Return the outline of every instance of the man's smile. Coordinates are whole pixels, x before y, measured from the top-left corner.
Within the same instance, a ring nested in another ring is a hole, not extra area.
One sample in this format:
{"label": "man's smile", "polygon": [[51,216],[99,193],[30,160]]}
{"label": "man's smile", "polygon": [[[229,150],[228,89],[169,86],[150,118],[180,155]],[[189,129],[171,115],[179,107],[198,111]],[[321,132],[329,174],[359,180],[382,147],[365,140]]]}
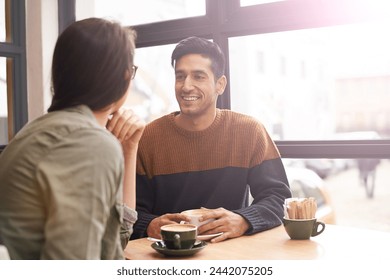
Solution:
{"label": "man's smile", "polygon": [[182,96],[182,99],[186,101],[195,101],[201,98],[197,96]]}

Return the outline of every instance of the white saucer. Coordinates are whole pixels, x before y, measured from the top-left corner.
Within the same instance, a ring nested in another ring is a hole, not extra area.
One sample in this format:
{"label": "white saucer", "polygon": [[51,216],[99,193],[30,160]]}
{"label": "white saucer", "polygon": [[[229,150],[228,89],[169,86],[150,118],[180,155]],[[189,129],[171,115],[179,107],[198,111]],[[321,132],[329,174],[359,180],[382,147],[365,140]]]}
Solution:
{"label": "white saucer", "polygon": [[199,235],[197,236],[197,240],[206,241],[218,236],[222,235],[224,233],[222,232],[219,233],[206,235]]}

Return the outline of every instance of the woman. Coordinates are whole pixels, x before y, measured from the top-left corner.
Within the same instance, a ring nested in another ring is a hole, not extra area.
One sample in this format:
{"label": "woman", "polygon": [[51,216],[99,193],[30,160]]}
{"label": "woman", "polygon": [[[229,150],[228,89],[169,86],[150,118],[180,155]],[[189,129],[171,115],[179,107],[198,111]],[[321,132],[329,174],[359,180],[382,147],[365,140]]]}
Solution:
{"label": "woman", "polygon": [[0,231],[12,259],[123,259],[123,249],[131,233],[133,224],[136,220],[135,203],[135,164],[138,142],[144,129],[144,124],[129,110],[120,109],[129,93],[130,81],[135,75],[137,68],[133,63],[135,44],[135,32],[124,28],[116,23],[96,18],[91,18],[73,23],[59,36],[54,51],[52,67],[53,100],[47,114],[26,125],[12,140],[2,153],[0,159]]}

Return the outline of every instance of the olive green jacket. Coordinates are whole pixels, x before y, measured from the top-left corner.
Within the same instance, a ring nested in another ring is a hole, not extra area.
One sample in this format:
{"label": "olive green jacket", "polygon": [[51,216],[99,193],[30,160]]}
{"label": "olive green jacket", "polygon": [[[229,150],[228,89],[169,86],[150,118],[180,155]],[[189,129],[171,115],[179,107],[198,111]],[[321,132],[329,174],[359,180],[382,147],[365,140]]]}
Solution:
{"label": "olive green jacket", "polygon": [[124,248],[132,232],[132,227],[137,218],[137,213],[122,204],[122,192],[124,160],[120,143],[112,134],[98,124],[91,110],[84,105],[68,109],[49,113],[27,124],[14,138],[0,155],[0,233],[12,259],[122,259]]}

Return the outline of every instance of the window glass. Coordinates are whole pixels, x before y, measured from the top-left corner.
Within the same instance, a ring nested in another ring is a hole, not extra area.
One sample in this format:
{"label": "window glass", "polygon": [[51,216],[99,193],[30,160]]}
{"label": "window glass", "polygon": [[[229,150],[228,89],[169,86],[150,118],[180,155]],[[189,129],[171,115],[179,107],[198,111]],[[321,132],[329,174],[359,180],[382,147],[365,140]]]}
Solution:
{"label": "window glass", "polygon": [[147,122],[148,122],[168,113],[179,110],[175,97],[174,84],[175,80],[174,71],[170,63],[171,54],[176,44],[169,45],[141,48],[136,49],[134,64],[139,67],[136,75],[131,85],[131,92],[128,97],[125,106],[131,107],[141,117]]}
{"label": "window glass", "polygon": [[244,7],[245,6],[249,6],[261,4],[276,2],[281,2],[286,0],[241,0],[240,2],[240,6]]}
{"label": "window glass", "polygon": [[386,203],[390,196],[390,189],[387,182],[390,180],[390,161],[387,159],[283,159],[293,196],[298,197],[315,197],[318,205],[317,218],[327,223],[335,223],[339,225],[365,228],[375,230],[390,231],[390,226],[388,219],[390,212],[390,204]]}
{"label": "window glass", "polygon": [[249,114],[262,121],[275,139],[288,140],[313,140],[336,139],[361,139],[390,138],[390,66],[390,37],[386,35],[390,32],[390,22],[381,22],[339,26],[237,37],[229,39],[230,60],[231,104],[233,110]]}
{"label": "window glass", "polygon": [[76,2],[76,16],[77,20],[93,16],[97,17],[110,18],[119,21],[124,25],[135,25],[161,21],[205,15],[205,1],[183,0],[144,0],[140,1],[114,0],[109,1],[105,0],[80,0]]}
{"label": "window glass", "polygon": [[7,87],[6,66],[6,58],[4,57],[0,57],[0,145],[3,145],[8,143],[8,126],[7,124],[8,120],[7,115],[8,117],[7,106]]}
{"label": "window glass", "polygon": [[5,42],[6,40],[6,33],[5,16],[5,0],[0,0],[0,42]]}

